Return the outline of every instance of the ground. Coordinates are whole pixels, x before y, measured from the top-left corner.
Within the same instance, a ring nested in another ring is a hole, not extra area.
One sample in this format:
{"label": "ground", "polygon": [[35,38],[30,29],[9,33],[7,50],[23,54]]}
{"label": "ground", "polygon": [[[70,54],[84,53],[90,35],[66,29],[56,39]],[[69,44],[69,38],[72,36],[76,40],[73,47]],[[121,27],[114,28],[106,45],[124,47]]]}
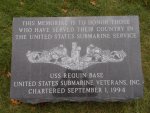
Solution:
{"label": "ground", "polygon": [[[150,0],[0,0],[0,113],[150,113]],[[110,15],[116,16],[117,15],[139,15],[140,21],[141,48],[142,56],[142,64],[144,79],[145,80],[144,87],[144,98],[142,99],[125,102],[114,102],[116,103],[110,102],[101,103],[95,102],[85,102],[79,103],[73,102],[69,102],[49,103],[33,105],[27,104],[17,104],[16,102],[12,102],[9,96],[10,84],[10,78],[11,58],[11,47],[12,41],[11,43],[12,33],[12,23],[13,17],[48,17],[55,16],[53,17],[76,16],[105,16],[105,15],[109,16]]]}

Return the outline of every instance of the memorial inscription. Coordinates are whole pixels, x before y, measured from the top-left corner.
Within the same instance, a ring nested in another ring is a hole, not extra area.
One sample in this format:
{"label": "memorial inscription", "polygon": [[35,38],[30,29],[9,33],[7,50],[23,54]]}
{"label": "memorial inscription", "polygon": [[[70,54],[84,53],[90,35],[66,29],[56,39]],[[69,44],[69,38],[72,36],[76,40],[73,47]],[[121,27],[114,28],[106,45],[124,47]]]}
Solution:
{"label": "memorial inscription", "polygon": [[143,79],[141,65],[139,23],[138,16],[112,16],[96,17],[49,17],[27,18],[13,18],[12,59],[12,68],[11,89],[10,94],[11,98],[20,100],[29,103],[54,102],[67,100],[68,101],[121,101],[143,97]]}

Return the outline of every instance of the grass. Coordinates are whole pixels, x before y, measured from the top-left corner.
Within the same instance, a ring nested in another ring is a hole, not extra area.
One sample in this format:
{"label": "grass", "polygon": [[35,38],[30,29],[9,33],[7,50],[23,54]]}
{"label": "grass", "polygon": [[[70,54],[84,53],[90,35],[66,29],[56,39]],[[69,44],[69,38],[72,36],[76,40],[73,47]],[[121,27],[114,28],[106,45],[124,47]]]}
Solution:
{"label": "grass", "polygon": [[[89,0],[67,0],[66,2],[63,0],[0,0],[0,113],[150,113],[150,0],[97,0],[95,5],[90,4]],[[9,94],[10,82],[10,78],[5,75],[10,72],[11,64],[11,51],[12,25],[12,21],[13,17],[48,17],[55,16],[53,17],[64,16],[104,16],[106,15],[139,15],[140,19],[141,42],[142,58],[142,64],[145,83],[144,88],[144,98],[142,99],[126,102],[117,102],[113,103],[109,102],[103,103],[92,102],[74,103],[69,102],[49,103],[33,105],[28,104],[12,105],[10,102]]]}

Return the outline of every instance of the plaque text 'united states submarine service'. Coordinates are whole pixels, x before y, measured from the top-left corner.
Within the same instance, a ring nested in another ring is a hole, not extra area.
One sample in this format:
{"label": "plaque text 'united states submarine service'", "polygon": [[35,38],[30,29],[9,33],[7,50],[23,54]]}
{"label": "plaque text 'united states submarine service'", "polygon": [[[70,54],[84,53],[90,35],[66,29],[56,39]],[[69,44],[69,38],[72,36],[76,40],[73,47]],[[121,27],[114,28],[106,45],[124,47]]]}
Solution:
{"label": "plaque text 'united states submarine service'", "polygon": [[139,21],[138,16],[110,16],[96,17],[49,17],[27,18],[13,18],[12,59],[12,67],[11,90],[10,94],[11,98],[20,100],[24,102],[31,103],[51,102],[66,101],[115,101],[121,101],[143,97],[143,79],[141,65],[139,25]]}

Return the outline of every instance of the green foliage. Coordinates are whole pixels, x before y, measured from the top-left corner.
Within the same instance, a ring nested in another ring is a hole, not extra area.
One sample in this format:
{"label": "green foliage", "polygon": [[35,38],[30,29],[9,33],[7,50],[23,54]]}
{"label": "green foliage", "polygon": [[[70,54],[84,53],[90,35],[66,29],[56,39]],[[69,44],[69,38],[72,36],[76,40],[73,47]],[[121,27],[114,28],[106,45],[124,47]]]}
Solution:
{"label": "green foliage", "polygon": [[96,0],[96,4],[92,5],[89,0],[68,0],[64,3],[65,0],[0,0],[0,73],[10,71],[11,65],[11,59],[12,27],[12,23],[13,17],[35,17],[68,16],[90,16],[121,15],[139,15],[140,19],[141,43],[142,59],[142,63],[143,71],[145,82],[145,87],[144,89],[145,95],[143,99],[122,103],[124,102],[107,103],[87,102],[79,103],[67,102],[53,103],[55,104],[50,103],[33,105],[25,104],[18,105],[14,106],[10,104],[9,91],[10,83],[10,79],[5,76],[0,75],[0,113],[58,113],[149,113],[150,111],[150,86],[149,88],[150,82],[150,0]]}

